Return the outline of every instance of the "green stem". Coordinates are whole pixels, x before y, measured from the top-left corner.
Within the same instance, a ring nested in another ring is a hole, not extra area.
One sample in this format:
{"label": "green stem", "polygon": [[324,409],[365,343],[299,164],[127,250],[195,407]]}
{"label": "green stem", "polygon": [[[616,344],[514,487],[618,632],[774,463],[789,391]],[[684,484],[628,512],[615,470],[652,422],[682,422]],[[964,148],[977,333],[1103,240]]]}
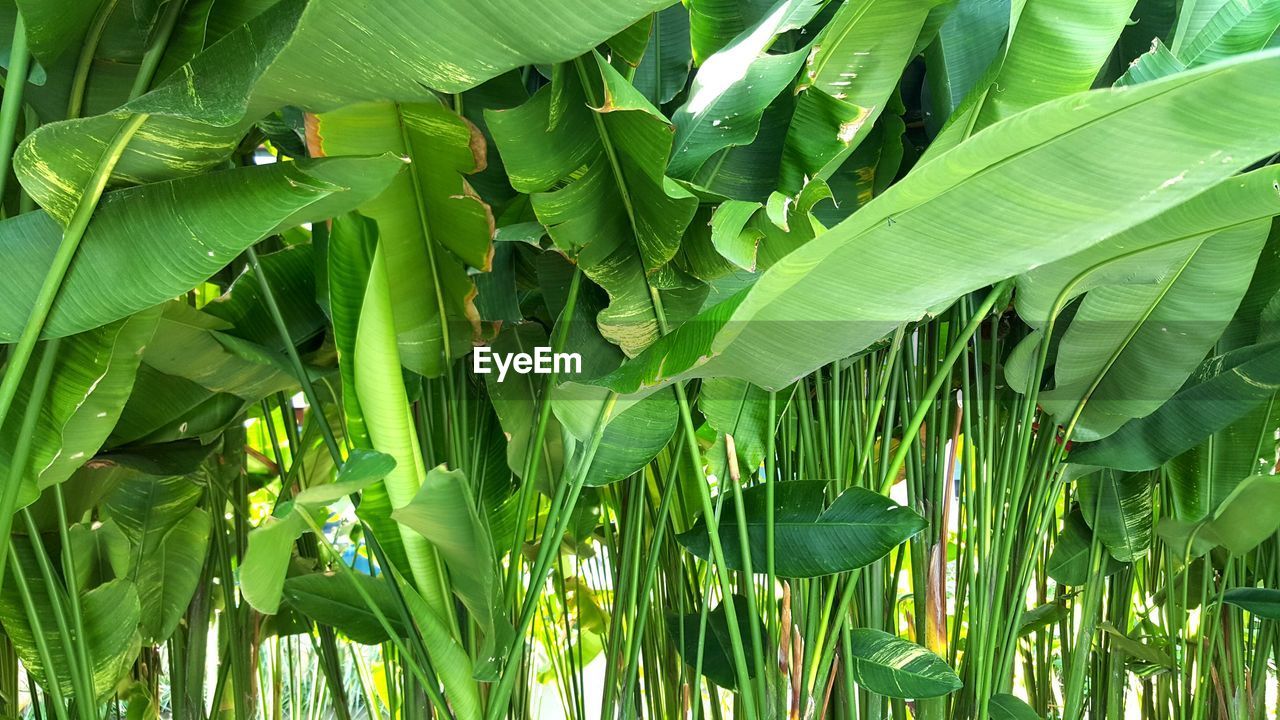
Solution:
{"label": "green stem", "polygon": [[992,308],[995,302],[1012,282],[1012,279],[1005,279],[993,287],[954,342],[924,393],[917,399],[918,403],[916,409],[904,430],[898,447],[892,459],[880,489],[881,494],[887,494],[908,453],[912,447],[926,416],[932,407],[934,399],[950,376],[949,370],[956,362],[967,346],[970,339]]}
{"label": "green stem", "polygon": [[89,73],[100,41],[108,21],[119,0],[103,0],[96,13],[82,43],[82,47],[73,75],[66,117],[70,119],[80,118],[82,112]]}
{"label": "green stem", "polygon": [[184,6],[184,0],[169,0],[157,24],[154,36],[143,57],[128,97],[131,100],[143,94],[149,89]]}
{"label": "green stem", "polygon": [[3,97],[0,101],[0,200],[3,199],[15,144],[17,124],[22,108],[24,91],[29,70],[30,57],[22,14],[18,12],[16,16],[10,51],[10,63],[5,82]]}

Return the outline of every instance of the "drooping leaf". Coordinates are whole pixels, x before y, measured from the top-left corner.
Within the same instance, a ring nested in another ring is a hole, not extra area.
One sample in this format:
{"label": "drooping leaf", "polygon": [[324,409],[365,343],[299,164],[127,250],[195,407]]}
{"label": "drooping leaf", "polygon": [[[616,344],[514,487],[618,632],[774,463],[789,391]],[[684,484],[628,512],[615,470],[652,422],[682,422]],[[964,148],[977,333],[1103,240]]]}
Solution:
{"label": "drooping leaf", "polygon": [[818,36],[795,90],[799,94],[784,147],[781,178],[783,190],[793,195],[809,178],[828,179],[870,132],[898,84],[904,68],[913,55],[913,45],[933,5],[915,0],[855,0],[842,4]]}
{"label": "drooping leaf", "polygon": [[364,103],[317,115],[307,125],[313,152],[328,155],[357,155],[389,150],[409,159],[409,170],[393,179],[385,191],[360,205],[359,212],[377,222],[382,250],[386,257],[392,304],[402,364],[427,378],[442,374],[447,363],[466,353],[482,331],[473,302],[476,288],[466,272],[468,266],[485,272],[491,268],[494,221],[489,209],[463,177],[485,168],[484,143],[476,127],[439,103]]}
{"label": "drooping leaf", "polygon": [[[1065,519],[1063,529],[1054,542],[1047,566],[1047,571],[1050,577],[1060,584],[1072,586],[1079,586],[1088,582],[1090,575],[1090,553],[1093,534],[1078,506],[1070,512]],[[1123,566],[1108,553],[1104,553],[1102,575],[1108,576],[1118,571]]]}
{"label": "drooping leaf", "polygon": [[[857,352],[907,321],[962,294],[1066,256],[1132,227],[1196,195],[1274,149],[1266,129],[1242,130],[1242,118],[1227,99],[1241,92],[1251,93],[1251,116],[1280,111],[1280,93],[1257,93],[1280,62],[1280,54],[1269,51],[1122,90],[1090,93],[1044,103],[925,163],[853,216],[792,253],[765,272],[749,291],[706,311],[603,381],[624,393],[686,377],[735,376],[775,390],[822,365]],[[903,267],[930,268],[905,285],[900,271]],[[1205,109],[1193,117],[1180,111],[1188,102]],[[1177,128],[1176,137],[1149,133],[1155,127]],[[1043,239],[1043,227],[1054,227],[1053,242]],[[980,215],[969,211],[978,205],[989,209]]]}
{"label": "drooping leaf", "polygon": [[[215,273],[256,241],[278,230],[349,209],[376,193],[404,167],[399,159],[391,155],[369,158],[342,158],[242,168],[105,193],[53,306],[44,330],[45,337],[60,337],[101,326],[180,295]],[[11,269],[0,293],[0,341],[13,342],[18,337],[63,235],[58,223],[44,211],[33,211],[0,222],[0,263]],[[116,287],[114,292],[102,293],[104,286]]]}
{"label": "drooping leaf", "polygon": [[992,720],[1041,720],[1040,716],[1022,699],[1007,693],[993,695],[988,701],[988,707]]}
{"label": "drooping leaf", "polygon": [[[727,611],[722,603],[708,612],[707,626],[702,653],[702,674],[721,688],[736,690],[738,685],[732,654],[733,637],[729,630]],[[691,667],[697,661],[700,612],[695,612],[680,616],[668,616],[667,631],[674,642],[677,653]],[[749,615],[747,611],[747,598],[735,594],[732,602],[741,638],[748,637],[752,624],[760,625],[760,620]],[[748,662],[748,677],[754,677],[754,665]]]}
{"label": "drooping leaf", "polygon": [[681,4],[676,4],[654,14],[652,27],[644,53],[631,82],[653,106],[660,106],[672,100],[684,87],[690,71],[692,60],[689,11]]}
{"label": "drooping leaf", "polygon": [[[918,514],[876,493],[860,488],[847,489],[828,506],[824,502],[827,483],[819,481],[788,481],[775,486],[774,538],[776,574],[781,577],[807,578],[849,571],[875,562],[925,527],[925,521]],[[766,517],[765,486],[755,486],[742,492],[753,571],[760,572],[765,567]],[[736,516],[721,517],[718,527],[726,565],[729,569],[742,570],[744,566]],[[676,537],[689,552],[705,559],[710,556],[710,540],[705,524],[700,520],[692,529]]]}
{"label": "drooping leaf", "polygon": [[1128,473],[1103,469],[1080,478],[1077,483],[1080,508],[1094,533],[1106,547],[1112,557],[1121,562],[1134,562],[1149,550],[1152,537],[1156,479],[1153,473]]}
{"label": "drooping leaf", "polygon": [[1097,442],[1075,447],[1071,456],[1074,462],[1132,471],[1153,469],[1196,446],[1204,439],[1226,428],[1252,411],[1268,403],[1280,389],[1280,344],[1270,343],[1243,348],[1210,358],[1203,363],[1178,393],[1150,415],[1130,421],[1117,432]]}
{"label": "drooping leaf", "polygon": [[1086,296],[1058,348],[1055,366],[1055,389],[1041,394],[1041,404],[1063,424],[1075,423],[1074,437],[1084,441],[1108,436],[1130,419],[1148,416],[1173,395],[1197,367],[1230,322],[1248,286],[1270,224],[1262,220],[1218,233],[1199,242],[1155,284],[1138,286],[1109,286],[1095,289]]}
{"label": "drooping leaf", "polygon": [[352,577],[372,599],[391,627],[401,634],[405,632],[394,595],[387,579],[372,577],[351,571],[344,573],[346,577],[331,573],[310,573],[287,578],[283,586],[283,601],[290,607],[315,622],[331,626],[358,643],[372,645],[387,641],[388,636],[381,623],[358,592],[352,586]]}
{"label": "drooping leaf", "polygon": [[485,640],[476,669],[482,679],[497,679],[500,659],[505,656],[514,634],[506,615],[501,576],[498,571],[498,560],[488,527],[478,510],[467,475],[459,470],[448,471],[441,466],[427,472],[421,490],[410,503],[394,510],[392,519],[419,533],[433,545],[449,570],[453,591],[472,614],[484,633]]}
{"label": "drooping leaf", "polygon": [[1275,620],[1280,620],[1280,591],[1266,588],[1234,588],[1226,591],[1223,597],[1224,602],[1240,607],[1258,617]]}

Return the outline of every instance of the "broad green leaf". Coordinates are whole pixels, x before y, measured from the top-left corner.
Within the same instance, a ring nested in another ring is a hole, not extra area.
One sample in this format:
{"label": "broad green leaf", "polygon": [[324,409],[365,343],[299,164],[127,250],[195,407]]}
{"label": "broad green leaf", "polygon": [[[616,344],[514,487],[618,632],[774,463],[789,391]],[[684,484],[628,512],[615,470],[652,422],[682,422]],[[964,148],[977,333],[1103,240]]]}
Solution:
{"label": "broad green leaf", "polygon": [[992,720],[1041,720],[1040,716],[1022,699],[1007,693],[993,695],[988,701],[988,708]]}
{"label": "broad green leaf", "polygon": [[[640,398],[620,399],[616,404],[587,475],[586,483],[591,486],[605,485],[628,477],[642,468],[669,443],[676,430],[678,419],[678,411],[674,390],[664,390]],[[609,392],[603,388],[576,383],[567,383],[556,388],[552,394],[553,412],[566,432],[582,447],[588,444]]]}
{"label": "broad green leaf", "polygon": [[1209,516],[1197,522],[1171,517],[1164,518],[1156,529],[1176,554],[1197,557],[1215,547],[1221,547],[1236,555],[1247,553],[1280,529],[1280,477],[1267,474],[1249,476],[1238,483]]}
{"label": "broad green leaf", "polygon": [[453,591],[472,614],[484,634],[484,644],[476,669],[479,679],[495,680],[501,668],[498,660],[505,656],[514,635],[506,614],[498,558],[488,528],[477,508],[470,483],[465,473],[459,470],[448,471],[442,466],[428,471],[420,490],[411,502],[393,511],[392,519],[424,536],[434,547],[450,572]]}
{"label": "broad green leaf", "polygon": [[[497,374],[492,372],[484,376],[489,399],[507,438],[506,455],[509,468],[516,476],[522,476],[537,426],[540,396],[546,391],[541,377],[530,374],[509,374],[502,383],[498,381]],[[494,353],[532,353],[537,346],[549,347],[550,343],[545,331],[538,323],[522,323],[506,328],[491,342]],[[543,467],[538,469],[538,475],[545,480],[559,478],[564,456],[559,422],[553,414],[548,420],[542,455]]]}
{"label": "broad green leaf", "polygon": [[775,0],[689,0],[688,5],[692,52],[696,63],[700,65],[715,53],[719,51],[744,31],[755,25],[776,8]]}
{"label": "broad green leaf", "polygon": [[291,506],[285,506],[283,517],[272,517],[249,533],[246,551],[239,568],[238,585],[241,595],[254,609],[265,615],[275,615],[278,611],[295,540],[309,529],[305,519]]}
{"label": "broad green leaf", "polygon": [[[351,362],[354,367],[354,387],[373,449],[395,458],[396,466],[383,480],[389,511],[408,505],[416,495],[427,473],[413,420],[403,379],[383,244],[379,241],[373,257],[362,303]],[[448,589],[442,586],[443,570],[435,551],[421,535],[401,525],[399,531],[408,565],[403,572],[411,577],[434,613],[447,618]]]}
{"label": "broad green leaf", "polygon": [[[633,355],[658,338],[661,328],[649,291],[649,276],[663,268],[676,254],[682,236],[698,205],[696,198],[664,175],[672,134],[666,119],[598,55],[564,66],[551,83],[521,107],[488,114],[488,121],[515,189],[531,193],[532,207],[559,250],[576,261],[583,272],[610,295],[610,305],[597,319],[602,335]],[[693,289],[680,287],[662,293],[669,320],[689,313],[678,309],[702,300]]]}
{"label": "broad green leaf", "polygon": [[298,382],[286,369],[282,358],[273,357],[263,348],[259,348],[255,357],[244,351],[252,347],[247,343],[237,343],[227,333],[233,329],[227,322],[204,311],[194,309],[184,301],[174,300],[164,304],[155,332],[143,356],[143,361],[149,369],[193,382],[213,393],[226,393],[254,402],[270,395],[296,386]]}
{"label": "broad green leaf", "polygon": [[330,155],[359,155],[390,151],[409,159],[408,171],[394,178],[387,189],[358,208],[362,214],[376,221],[388,268],[393,310],[402,361],[408,369],[428,377],[439,376],[449,362],[466,353],[481,332],[478,314],[473,305],[475,287],[467,273],[467,266],[486,272],[491,266],[494,222],[488,206],[477,196],[463,177],[485,168],[484,142],[475,126],[439,103],[398,104],[388,103],[364,103],[317,115],[307,126],[314,152]]}
{"label": "broad green leaf", "polygon": [[[925,527],[925,521],[916,513],[879,494],[860,488],[847,489],[827,507],[824,501],[827,483],[820,481],[789,481],[775,485],[775,567],[778,576],[793,578],[815,577],[849,571],[875,562]],[[742,492],[753,571],[761,572],[765,565],[766,521],[765,486],[755,486]],[[718,529],[726,566],[740,571],[744,566],[736,516],[720,518]],[[710,556],[710,543],[705,523],[700,519],[693,528],[677,537],[681,545],[694,554],[705,559]]]}
{"label": "broad green leaf", "polygon": [[315,622],[333,627],[357,643],[374,645],[387,641],[388,636],[380,621],[352,585],[352,577],[372,599],[393,629],[400,633],[405,633],[395,597],[387,578],[376,578],[352,571],[343,571],[344,576],[328,572],[303,574],[288,578],[283,582],[283,600],[288,606]]}
{"label": "broad green leaf", "polygon": [[[769,393],[741,380],[729,378],[712,378],[702,383],[698,397],[698,407],[716,433],[716,442],[707,454],[710,473],[724,480],[728,479],[725,435],[733,435],[739,470],[748,481],[756,476],[765,456],[769,437],[774,433],[777,419],[768,415]],[[779,409],[785,406],[786,397],[781,397],[777,403]]]}
{"label": "broad green leaf", "polygon": [[1109,636],[1113,651],[1117,649],[1135,660],[1168,668],[1177,668],[1174,660],[1164,651],[1150,644],[1144,643],[1130,637],[1110,622],[1105,621],[1098,624],[1100,628]]}
{"label": "broad green leaf", "polygon": [[[82,639],[92,659],[91,669],[96,700],[100,700],[113,690],[137,657],[141,645],[139,596],[133,582],[118,578],[81,594],[79,598],[86,635]],[[66,602],[65,595],[55,597],[43,581],[33,551],[25,538],[15,539],[13,547],[22,566],[26,581],[54,667],[54,673],[64,695],[75,695],[67,670],[68,664],[51,610],[51,602]],[[33,631],[13,578],[9,577],[0,596],[0,619],[23,665],[45,684],[49,682],[48,671],[35,647]]]}
{"label": "broad green leaf", "polygon": [[646,49],[632,79],[632,83],[653,106],[660,106],[672,100],[684,87],[689,74],[692,61],[689,11],[681,4],[675,4],[655,14]]}
{"label": "broad green leaf", "polygon": [[[1090,575],[1090,550],[1093,534],[1078,506],[1068,514],[1064,522],[1063,529],[1054,542],[1047,566],[1048,575],[1061,585],[1080,586],[1088,582]],[[1108,553],[1103,556],[1103,575],[1108,576],[1118,571],[1123,566]]]}
{"label": "broad green leaf", "polygon": [[[1095,443],[1076,446],[1071,455],[1072,462],[1133,471],[1153,469],[1193,448],[1206,438],[1228,427],[1247,414],[1269,403],[1280,389],[1280,344],[1269,343],[1239,349],[1207,359],[1182,389],[1152,414],[1130,421],[1117,432]],[[1240,447],[1241,452],[1249,452],[1248,448]]]}
{"label": "broad green leaf", "polygon": [[689,178],[715,153],[727,147],[751,143],[759,129],[761,116],[768,106],[794,78],[807,54],[805,50],[779,55],[765,54],[766,50],[778,34],[802,27],[811,20],[823,4],[814,0],[781,0],[755,24],[741,33],[722,49],[702,62],[690,88],[686,102],[672,114],[675,136],[671,149],[670,173],[675,177]]}
{"label": "broad green leaf", "polygon": [[933,4],[920,0],[851,0],[843,4],[818,35],[795,90],[798,96],[783,152],[781,182],[784,191],[794,195],[809,178],[828,179],[869,134],[898,84],[904,68],[913,55],[913,45]]}
{"label": "broad green leaf", "polygon": [[1280,591],[1264,588],[1241,588],[1229,589],[1224,595],[1224,601],[1241,608],[1260,618],[1280,620]]}
{"label": "broad green leaf", "polygon": [[850,632],[850,656],[846,659],[848,670],[855,681],[865,689],[880,695],[896,698],[930,698],[948,694],[962,688],[962,682],[946,662],[925,648],[915,643],[878,630],[867,628],[856,628]]}
{"label": "broad green leaf", "polygon": [[1153,80],[1185,70],[1186,66],[1157,38],[1154,42],[1152,48],[1132,62],[1128,69],[1116,82],[1117,86],[1133,85]]}
{"label": "broad green leaf", "polygon": [[[602,382],[625,393],[687,377],[734,376],[776,390],[826,363],[858,352],[902,324],[963,294],[1067,256],[1143,222],[1207,190],[1280,145],[1262,117],[1280,113],[1280,89],[1267,81],[1280,67],[1280,53],[1269,51],[1128,88],[1082,94],[1039,105],[924,163],[853,216],[794,251],[764,273],[751,289],[702,313]],[[1249,111],[1244,113],[1229,98],[1249,96]],[[904,284],[902,268],[921,269]],[[1170,134],[1151,135],[1151,127],[1167,128]],[[1052,242],[1043,234],[1044,227],[1054,227]],[[1183,111],[1190,105],[1204,110],[1191,115]]]}
{"label": "broad green leaf", "polygon": [[[346,210],[379,192],[404,166],[399,159],[389,155],[371,158],[345,158],[249,167],[105,193],[45,325],[44,337],[60,337],[100,326],[180,295],[218,271],[248,247],[272,232]],[[0,221],[0,263],[11,270],[0,291],[0,341],[13,342],[19,336],[61,239],[62,230],[52,217],[41,210]],[[102,287],[114,287],[114,292],[102,293]]]}
{"label": "broad green leaf", "polygon": [[355,449],[343,465],[334,482],[317,485],[304,489],[292,501],[277,507],[277,514],[249,533],[246,553],[240,565],[239,584],[243,596],[257,611],[266,615],[275,615],[278,611],[295,540],[311,528],[303,513],[309,513],[313,519],[324,517],[323,510],[326,506],[379,482],[396,469],[396,462],[391,456],[364,449]]}
{"label": "broad green leaf", "polygon": [[980,80],[1002,46],[1010,21],[1010,0],[959,0],[951,10],[932,43],[925,50],[926,83],[930,108],[925,123],[935,134]]}
{"label": "broad green leaf", "polygon": [[1041,394],[1041,404],[1064,424],[1075,424],[1073,437],[1086,441],[1108,436],[1130,419],[1148,416],[1172,396],[1192,373],[1228,325],[1246,291],[1270,224],[1264,221],[1237,226],[1201,240],[1155,284],[1138,286],[1106,286],[1088,292],[1056,352],[1054,389]]}
{"label": "broad green leaf", "polygon": [[929,157],[953,147],[980,130],[1039,104],[1089,89],[1109,56],[1130,16],[1136,0],[1103,0],[1083,4],[1078,0],[1015,0],[1012,4],[1012,13],[1006,45],[978,84],[952,116],[929,150]]}
{"label": "broad green leaf", "polygon": [[1274,185],[1280,181],[1280,168],[1268,167],[1225,180],[1200,195],[1124,232],[1119,233],[1068,257],[1037,267],[1018,277],[1015,301],[1019,315],[1034,327],[1042,327],[1049,319],[1056,302],[1061,301],[1064,306],[1072,299],[1095,288],[1111,285],[1155,284],[1167,276],[1176,263],[1185,260],[1188,253],[1212,234],[1255,221],[1265,220],[1280,212],[1280,201]]}
{"label": "broad green leaf", "polygon": [[200,581],[208,550],[211,524],[209,514],[199,507],[186,514],[168,533],[149,533],[138,548],[129,577],[137,587],[141,609],[141,625],[143,640],[150,644],[161,644],[171,637],[185,614]]}
{"label": "broad green leaf", "polygon": [[355,387],[353,358],[360,316],[378,237],[378,226],[376,222],[357,213],[350,213],[335,218],[331,224],[327,259],[329,304],[333,335],[337,353],[342,387],[342,399],[348,435],[355,446],[368,448],[370,444]]}
{"label": "broad green leaf", "polygon": [[[231,31],[155,89],[120,108],[122,113],[151,113],[150,126],[131,146],[114,173],[117,178],[158,180],[198,171],[223,161],[254,121],[286,104],[321,112],[364,100],[430,101],[430,90],[457,93],[523,64],[559,62],[580,54],[671,2],[667,0],[574,0],[570,2],[535,0],[515,6],[495,0],[459,3],[448,0],[283,0],[242,26]],[[122,115],[106,115],[44,126],[24,143],[18,162],[24,186],[39,203],[57,217],[67,218],[102,148],[120,127]],[[450,32],[446,28],[482,28],[484,33]],[[443,31],[423,33],[425,27]]]}
{"label": "broad green leaf", "polygon": [[[78,468],[87,463],[104,444],[120,416],[133,387],[141,352],[152,336],[159,310],[153,309],[93,330],[71,336],[60,343],[51,382],[38,417],[26,472],[22,473],[24,488],[19,497],[19,507],[34,500],[42,489],[64,481]],[[36,368],[33,363],[29,368],[0,436],[0,467],[7,473]]]}
{"label": "broad green leaf", "polygon": [[[1195,34],[1182,37],[1181,48],[1177,54],[1179,60],[1192,67],[1214,62],[1237,55],[1266,48],[1280,26],[1280,3],[1275,0],[1211,0],[1192,4],[1188,7],[1195,7],[1188,32],[1197,27]],[[1207,14],[1215,8],[1213,15]]]}
{"label": "broad green leaf", "polygon": [[[738,688],[737,678],[733,662],[732,647],[733,637],[729,630],[727,611],[722,603],[708,612],[706,633],[702,650],[702,674],[718,686],[732,691]],[[699,629],[701,620],[699,611],[680,616],[667,615],[667,631],[674,644],[677,654],[692,668],[697,660]],[[750,616],[747,611],[747,598],[735,594],[732,603],[741,637],[745,641],[752,624],[760,625],[760,619]],[[754,677],[754,664],[748,663],[748,677]]]}
{"label": "broad green leaf", "polygon": [[1153,473],[1140,473],[1132,474],[1104,469],[1080,478],[1077,483],[1078,498],[1082,512],[1095,534],[1107,548],[1112,557],[1121,562],[1134,562],[1149,550],[1152,537],[1156,479]]}

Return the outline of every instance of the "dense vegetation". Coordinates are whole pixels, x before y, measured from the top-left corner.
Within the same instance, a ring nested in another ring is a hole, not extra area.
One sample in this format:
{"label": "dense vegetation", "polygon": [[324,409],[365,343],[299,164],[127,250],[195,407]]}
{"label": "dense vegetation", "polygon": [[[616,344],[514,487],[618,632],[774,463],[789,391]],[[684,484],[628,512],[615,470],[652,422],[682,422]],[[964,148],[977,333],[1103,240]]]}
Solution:
{"label": "dense vegetation", "polygon": [[[52,0],[0,0],[6,79],[0,113],[0,335],[0,718],[611,718],[1232,719],[1276,717],[1280,633],[1280,324],[1280,53],[1278,0]],[[546,373],[476,373],[475,346],[495,357],[546,348],[581,360]]]}

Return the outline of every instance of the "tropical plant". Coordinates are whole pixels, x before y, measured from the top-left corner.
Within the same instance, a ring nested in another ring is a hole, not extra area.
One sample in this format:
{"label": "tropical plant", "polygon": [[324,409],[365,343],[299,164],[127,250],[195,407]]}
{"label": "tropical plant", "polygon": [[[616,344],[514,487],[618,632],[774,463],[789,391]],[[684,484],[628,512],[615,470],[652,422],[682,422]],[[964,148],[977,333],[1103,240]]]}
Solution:
{"label": "tropical plant", "polygon": [[945,719],[1155,718],[1251,720],[1276,716],[1280,657],[1280,274],[1280,48],[1280,0],[0,0],[5,79],[0,124],[0,302],[0,717],[71,718],[718,718]]}

